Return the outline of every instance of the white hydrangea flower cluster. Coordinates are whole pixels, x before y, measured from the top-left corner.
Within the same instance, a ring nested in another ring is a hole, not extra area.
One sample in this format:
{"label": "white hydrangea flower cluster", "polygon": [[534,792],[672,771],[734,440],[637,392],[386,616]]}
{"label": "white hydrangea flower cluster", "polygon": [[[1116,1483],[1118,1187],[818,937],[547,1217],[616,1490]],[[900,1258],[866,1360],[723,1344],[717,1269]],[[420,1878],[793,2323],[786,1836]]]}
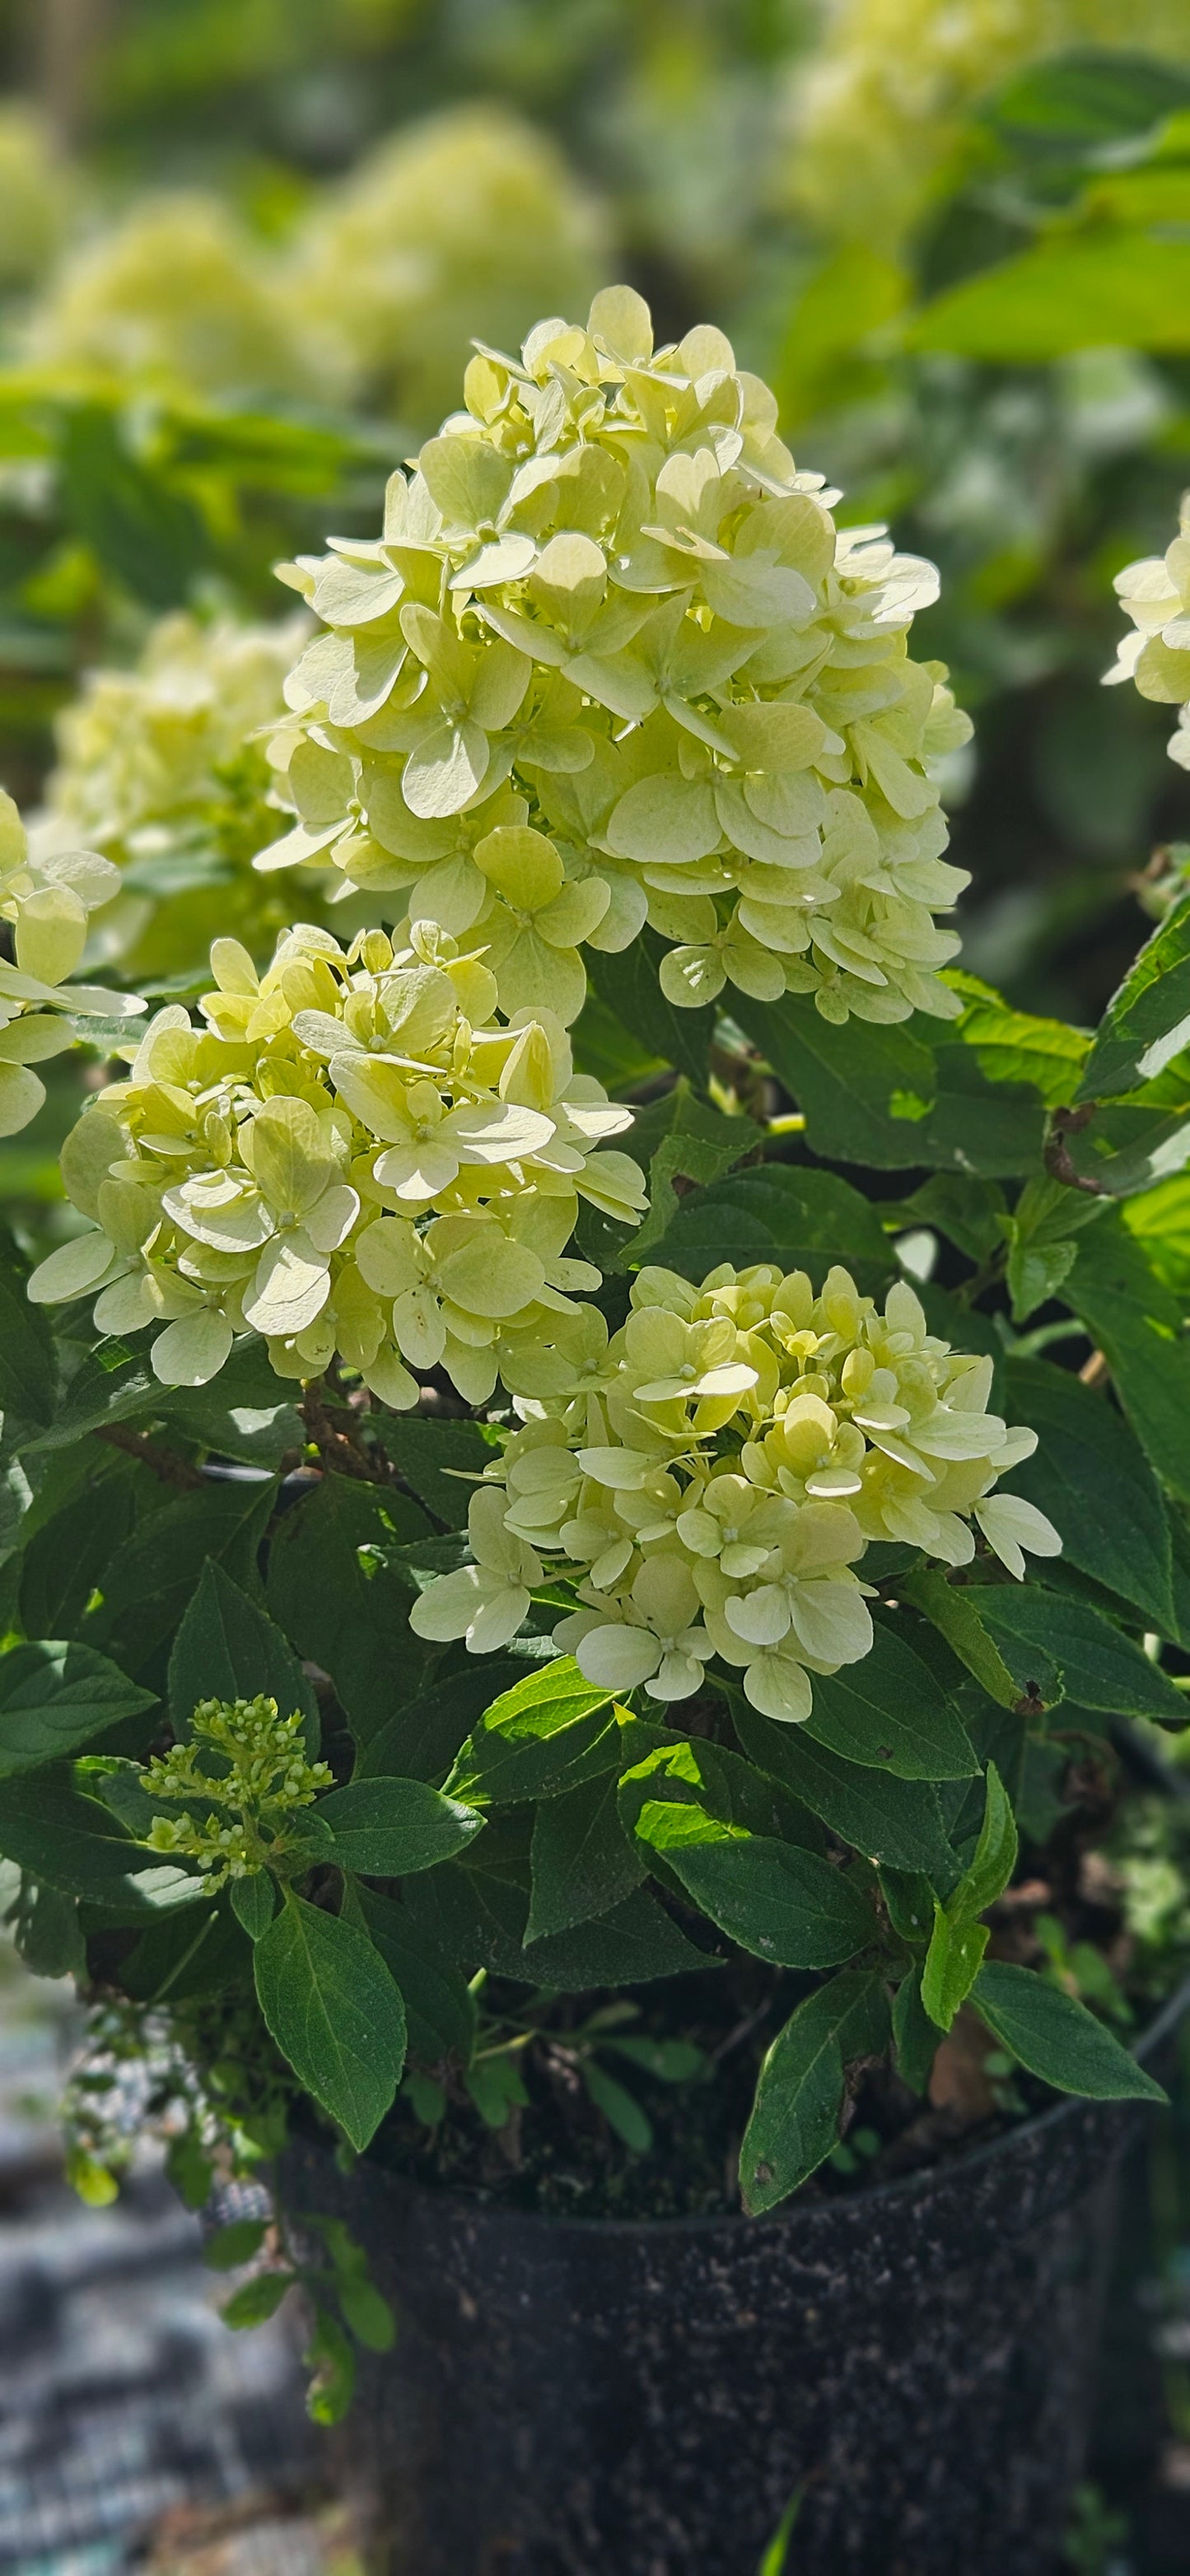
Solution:
{"label": "white hydrangea flower cluster", "polygon": [[1190,492],[1182,498],[1179,533],[1163,556],[1140,559],[1117,575],[1114,586],[1133,624],[1133,631],[1122,637],[1116,663],[1105,675],[1105,686],[1132,680],[1144,698],[1179,707],[1178,725],[1168,744],[1169,757],[1190,771]]}
{"label": "white hydrangea flower cluster", "polygon": [[0,1137],[23,1130],[44,1103],[46,1089],[32,1067],[70,1049],[80,1032],[76,1024],[93,1018],[132,1017],[146,1008],[139,998],[67,983],[85,947],[90,913],[109,902],[119,886],[118,872],[101,854],[77,849],[43,857],[34,856],[15,801],[0,789],[0,921],[9,926],[11,957],[0,957]]}
{"label": "white hydrangea flower cluster", "polygon": [[286,683],[292,719],[275,740],[279,800],[296,815],[294,828],[255,861],[260,870],[329,860],[348,884],[407,903],[410,922],[434,922],[491,965],[505,1011],[549,1005],[571,1020],[585,996],[582,947],[625,950],[647,920],[668,944],[661,983],[676,1005],[708,1003],[729,983],[760,1001],[806,992],[828,1020],[899,1021],[915,1009],[950,1018],[961,1006],[939,974],[960,943],[934,920],[968,880],[941,857],[948,836],[931,764],[970,734],[937,664],[914,664],[905,641],[914,611],[937,595],[933,567],[895,553],[880,529],[837,531],[822,476],[799,472],[776,434],[776,400],[712,327],[655,351],[648,306],[622,286],[597,295],[586,328],[548,320],[531,332],[518,362],[481,349],[465,373],[466,407],[423,447],[412,479],[393,477],[381,539],[340,541],[287,572],[324,624]]}
{"label": "white hydrangea flower cluster", "polygon": [[31,363],[76,380],[139,383],[171,396],[219,398],[257,391],[319,394],[318,366],[279,289],[268,260],[223,200],[196,190],[142,196],[121,220],[79,244],[67,257],[29,320],[24,352]]}
{"label": "white hydrangea flower cluster", "polygon": [[414,1371],[442,1366],[467,1402],[484,1403],[507,1359],[544,1348],[577,1317],[573,1291],[599,1285],[598,1271],[564,1255],[583,1198],[622,1222],[638,1221],[646,1200],[642,1173],[625,1153],[598,1149],[632,1122],[593,1079],[575,1076],[563,1024],[548,1013],[497,1025],[495,977],[441,933],[422,931],[398,954],[382,930],[361,934],[347,952],[318,926],[297,925],[262,976],[236,940],[216,941],[201,1030],[181,1005],[168,1005],[149,1023],[124,1081],[109,1086],[84,1112],[62,1150],[64,1185],[90,1228],[53,1252],[31,1276],[30,1297],[48,1304],[95,1293],[98,1330],[123,1335],[157,1323],[151,1363],[163,1384],[204,1384],[219,1372],[240,1332],[261,1334],[280,1377],[312,1379],[338,1354],[385,1404],[408,1409],[420,1394]]}
{"label": "white hydrangea flower cluster", "polygon": [[282,281],[299,329],[320,335],[332,380],[355,401],[388,409],[414,437],[424,436],[451,402],[475,331],[513,346],[542,309],[585,305],[607,267],[604,227],[599,211],[549,139],[499,103],[475,101],[417,121],[379,144],[347,178],[322,192],[296,238]]}
{"label": "white hydrangea flower cluster", "polygon": [[[103,953],[128,959],[132,971],[155,971],[204,959],[215,929],[233,929],[261,953],[290,915],[247,864],[276,818],[266,806],[271,774],[259,734],[284,714],[283,679],[309,630],[302,613],[269,625],[173,612],[154,622],[133,668],[97,667],[56,721],[57,764],[47,783],[45,807],[33,826],[33,847],[40,853],[68,847],[81,836],[133,879],[103,925]],[[145,936],[167,897],[170,917],[147,951]]]}
{"label": "white hydrangea flower cluster", "polygon": [[972,104],[1024,65],[1081,44],[1187,58],[1190,39],[1184,0],[1144,0],[1127,12],[1114,0],[829,0],[822,44],[793,66],[789,91],[790,194],[828,235],[863,238],[885,257],[896,250],[961,161]]}
{"label": "white hydrangea flower cluster", "polygon": [[1062,1543],[1049,1521],[1023,1498],[994,1492],[999,1477],[1033,1453],[1037,1435],[987,1412],[993,1365],[930,1334],[920,1301],[906,1282],[893,1285],[882,1308],[836,1266],[817,1295],[807,1274],[761,1264],[739,1271],[724,1263],[696,1287],[663,1268],[643,1267],[633,1284],[629,1319],[610,1342],[598,1311],[586,1307],[546,1352],[527,1347],[505,1374],[524,1415],[469,1508],[473,1565],[432,1582],[411,1614],[417,1634],[491,1652],[516,1634],[538,1584],[571,1581],[579,1606],[553,1633],[590,1681],[621,1691],[644,1685],[655,1700],[680,1701],[698,1692],[712,1657],[742,1672],[745,1696],[768,1717],[791,1723],[811,1714],[812,1677],[863,1659],[874,1639],[858,1565],[870,1542],[907,1542],[948,1566],[967,1564],[976,1550],[972,1519],[1013,1576],[1024,1576],[1023,1549],[1051,1556]]}

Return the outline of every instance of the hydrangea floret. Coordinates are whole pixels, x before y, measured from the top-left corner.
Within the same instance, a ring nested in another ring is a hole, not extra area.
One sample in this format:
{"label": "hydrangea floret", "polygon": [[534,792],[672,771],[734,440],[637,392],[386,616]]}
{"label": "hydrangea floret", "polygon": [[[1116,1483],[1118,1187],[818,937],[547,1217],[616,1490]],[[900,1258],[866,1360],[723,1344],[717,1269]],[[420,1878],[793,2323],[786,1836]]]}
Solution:
{"label": "hydrangea floret", "polygon": [[622,1222],[638,1222],[645,1203],[643,1175],[626,1153],[602,1149],[632,1121],[593,1078],[576,1076],[564,1025],[550,1012],[496,1019],[496,977],[439,930],[422,925],[398,952],[382,930],[361,934],[347,951],[318,926],[299,925],[284,936],[263,976],[238,941],[217,940],[199,1028],[181,1004],[166,1005],[148,1024],[124,1080],[110,1084],[79,1119],[61,1154],[65,1187],[89,1228],[50,1254],[29,1282],[34,1301],[59,1302],[94,1293],[97,1328],[118,1334],[157,1324],[151,1363],[164,1384],[205,1384],[224,1364],[239,1333],[262,1335],[278,1375],[308,1381],[339,1355],[383,1402],[402,1410],[419,1399],[414,1371],[441,1367],[469,1403],[487,1400],[507,1353],[548,1342],[575,1315],[574,1291],[599,1286],[599,1272],[565,1253],[582,1199]]}
{"label": "hydrangea floret", "polygon": [[1168,744],[1169,756],[1184,769],[1190,769],[1190,497],[1187,493],[1181,504],[1179,532],[1164,555],[1137,560],[1117,575],[1114,586],[1134,627],[1121,641],[1116,662],[1105,676],[1105,686],[1132,679],[1143,698],[1179,707],[1178,725]]}
{"label": "hydrangea floret", "polygon": [[286,1831],[293,1817],[310,1806],[320,1790],[333,1786],[333,1775],[326,1762],[307,1759],[300,1711],[281,1717],[274,1697],[262,1696],[199,1702],[193,1713],[189,1740],[147,1762],[138,1785],[148,1799],[182,1807],[180,1816],[155,1815],[145,1840],[156,1852],[196,1860],[204,1877],[204,1894],[215,1895],[224,1884],[274,1866],[286,1847]]}
{"label": "hydrangea floret", "polygon": [[759,1001],[808,993],[829,1021],[956,1015],[960,1003],[941,976],[959,941],[937,922],[968,880],[941,857],[948,838],[933,767],[970,733],[937,663],[914,663],[906,642],[914,612],[938,594],[933,566],[895,553],[882,528],[838,530],[823,476],[798,469],[776,433],[776,398],[710,326],[655,349],[649,308],[630,288],[598,293],[585,326],[542,321],[515,360],[481,347],[465,372],[465,406],[389,485],[383,535],[301,560],[286,573],[323,624],[285,684],[290,716],[273,743],[278,796],[294,826],[255,860],[259,870],[317,863],[487,958],[507,1012],[546,1003],[572,1020],[586,992],[582,950],[624,951],[648,921],[667,946],[660,977],[669,1001],[693,1008],[732,986]]}
{"label": "hydrangea floret", "polygon": [[36,858],[15,802],[0,789],[0,920],[9,926],[11,956],[0,958],[0,1136],[12,1135],[27,1125],[45,1101],[45,1087],[32,1067],[69,1049],[93,1018],[128,1018],[144,1011],[141,999],[67,982],[85,949],[90,913],[109,902],[119,887],[118,871],[98,852],[74,849]]}
{"label": "hydrangea floret", "polygon": [[[31,839],[38,854],[69,848],[80,838],[119,867],[127,883],[101,928],[102,954],[125,961],[131,973],[163,963],[154,950],[166,945],[165,964],[200,962],[216,929],[233,927],[251,944],[265,950],[286,918],[276,902],[282,881],[264,882],[246,864],[278,819],[265,806],[271,776],[260,734],[284,714],[281,683],[309,628],[301,615],[267,625],[174,612],[155,622],[132,668],[98,667],[55,722],[57,759]],[[146,932],[164,900],[170,909],[152,950],[145,952]]]}
{"label": "hydrangea floret", "polygon": [[426,1639],[464,1638],[473,1653],[506,1645],[526,1616],[534,1584],[570,1582],[577,1606],[553,1632],[591,1682],[669,1702],[692,1697],[715,1657],[741,1676],[746,1698],[767,1717],[797,1723],[812,1713],[812,1678],[863,1658],[874,1639],[859,1567],[870,1543],[906,1542],[949,1567],[968,1564],[976,1551],[974,1523],[1012,1576],[1024,1576],[1024,1551],[1053,1556],[1062,1542],[1046,1517],[1024,1498],[995,1491],[999,1479],[1036,1449],[1036,1434],[988,1412],[993,1365],[931,1334],[919,1299],[906,1281],[893,1285],[882,1308],[834,1266],[817,1294],[806,1272],[722,1264],[697,1285],[651,1265],[636,1275],[627,1322],[613,1338],[590,1307],[549,1352],[526,1347],[506,1373],[523,1417],[471,1500],[473,1565],[434,1580],[415,1604],[411,1624]]}

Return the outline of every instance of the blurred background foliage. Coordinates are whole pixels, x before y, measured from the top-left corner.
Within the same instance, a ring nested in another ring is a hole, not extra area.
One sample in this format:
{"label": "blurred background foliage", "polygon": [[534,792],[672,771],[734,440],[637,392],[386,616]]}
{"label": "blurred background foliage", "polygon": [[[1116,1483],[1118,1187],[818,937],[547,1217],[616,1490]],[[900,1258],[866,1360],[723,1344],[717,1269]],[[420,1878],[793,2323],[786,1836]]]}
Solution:
{"label": "blurred background foliage", "polygon": [[[186,979],[152,908],[175,898],[179,938],[236,908],[262,774],[255,754],[238,761],[211,715],[232,670],[269,665],[268,641],[237,665],[227,621],[280,621],[288,609],[270,569],[279,556],[375,525],[384,477],[454,405],[471,336],[506,346],[549,310],[582,314],[593,285],[622,274],[648,294],[665,337],[712,318],[777,389],[796,455],[842,483],[844,523],[880,521],[942,566],[942,599],[915,631],[915,648],[948,661],[978,732],[949,779],[956,857],[972,871],[964,961],[1026,1007],[1092,1019],[1144,934],[1168,844],[1187,832],[1185,777],[1166,759],[1167,711],[1100,684],[1122,626],[1113,573],[1167,544],[1190,467],[1190,8],[1180,0],[862,0],[0,0],[0,781],[130,865],[149,974]],[[7,1189],[53,1191],[53,1109],[0,1160]],[[173,624],[157,643],[153,622],[185,610],[212,629],[208,658]]]}

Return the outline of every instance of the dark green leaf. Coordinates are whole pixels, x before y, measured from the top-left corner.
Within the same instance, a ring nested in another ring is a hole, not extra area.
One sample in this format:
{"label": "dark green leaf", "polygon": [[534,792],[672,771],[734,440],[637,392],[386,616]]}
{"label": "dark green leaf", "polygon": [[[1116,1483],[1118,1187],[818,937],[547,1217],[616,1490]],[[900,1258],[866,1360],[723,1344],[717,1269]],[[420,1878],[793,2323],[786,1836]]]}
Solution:
{"label": "dark green leaf", "polygon": [[528,1912],[528,1890],[492,1873],[452,1862],[411,1884],[404,1900],[413,1919],[433,1931],[469,1974],[481,1966],[529,1984],[565,1991],[637,1983],[715,1964],[682,1935],[648,1891],[638,1890],[596,1921],[523,1944]]}
{"label": "dark green leaf", "polygon": [[939,1688],[928,1667],[897,1632],[877,1620],[872,1650],[862,1661],[829,1676],[815,1676],[812,1714],[805,1727],[814,1740],[851,1762],[886,1771],[906,1780],[936,1781],[972,1777],[980,1767],[954,1701]]}
{"label": "dark green leaf", "polygon": [[353,2334],[368,2350],[384,2353],[391,2349],[396,2339],[396,2321],[389,2303],[373,2282],[364,2277],[340,2280],[337,2293],[342,2313]]}
{"label": "dark green leaf", "polygon": [[45,1309],[30,1305],[25,1291],[29,1270],[6,1227],[0,1225],[0,1409],[9,1441],[28,1429],[45,1429],[52,1421],[57,1378],[57,1358],[52,1329]]}
{"label": "dark green leaf", "polygon": [[978,1612],[979,1586],[952,1585],[936,1567],[922,1567],[900,1577],[898,1588],[903,1598],[917,1608],[996,1703],[1014,1710],[1023,1693]]}
{"label": "dark green leaf", "polygon": [[620,1746],[620,1727],[612,1711],[614,1693],[584,1680],[572,1658],[559,1658],[542,1665],[495,1700],[461,1749],[447,1786],[465,1799],[507,1803],[560,1794],[617,1765]]}
{"label": "dark green leaf", "polygon": [[334,1840],[333,1858],[344,1869],[376,1877],[397,1877],[426,1869],[458,1853],[482,1829],[483,1819],[473,1809],[418,1780],[373,1776],[334,1790],[317,1802],[317,1821],[329,1828]]}
{"label": "dark green leaf", "polygon": [[673,1089],[638,1113],[631,1134],[624,1140],[647,1171],[649,1209],[624,1256],[627,1267],[637,1268],[660,1257],[658,1248],[682,1199],[674,1197],[678,1180],[695,1185],[715,1184],[748,1154],[758,1151],[761,1132],[748,1116],[728,1117],[694,1093],[683,1075]]}
{"label": "dark green leaf", "polygon": [[644,1859],[621,1825],[614,1771],[583,1783],[563,1795],[542,1800],[535,1813],[531,1848],[532,1898],[525,1934],[526,1945],[606,1913],[632,1892],[647,1874]]}
{"label": "dark green leaf", "polygon": [[232,2221],[217,2228],[206,2238],[203,2247],[203,2259],[208,2268],[218,2271],[232,2271],[250,2260],[260,2251],[266,2231],[264,2220],[247,2218]]}
{"label": "dark green leaf", "polygon": [[1185,895],[1172,908],[1139,953],[1107,1007],[1082,1074],[1076,1099],[1084,1103],[1125,1093],[1160,1074],[1190,1042],[1190,895]]}
{"label": "dark green leaf", "polygon": [[615,2133],[632,2153],[647,2154],[653,2143],[653,2127],[644,2111],[631,2094],[596,2061],[586,2061],[582,2068],[582,2076],[591,2099],[602,2112]]}
{"label": "dark green leaf", "polygon": [[417,1693],[427,1651],[407,1626],[412,1596],[389,1562],[395,1551],[428,1528],[420,1508],[394,1489],[329,1474],[279,1521],[270,1542],[266,1595],[272,1616],[299,1653],[331,1676],[358,1743],[366,1743]]}
{"label": "dark green leaf", "polygon": [[364,1924],[402,1994],[407,2016],[410,2049],[416,2057],[431,2065],[453,2055],[470,2063],[477,2024],[477,2004],[462,1973],[445,1951],[427,1932],[413,1923],[403,1905],[366,1887],[356,1891]]}
{"label": "dark green leaf", "polygon": [[1190,1343],[1184,1333],[1181,1300],[1157,1277],[1142,1248],[1113,1208],[1080,1237],[1078,1256],[1064,1295],[1107,1357],[1120,1401],[1153,1468],[1174,1493],[1190,1502]]}
{"label": "dark green leaf", "polygon": [[706,1085],[709,1051],[716,1017],[713,1008],[675,1009],[661,992],[657,972],[667,944],[647,927],[623,951],[613,954],[589,947],[585,953],[588,975],[597,995],[618,1021],[656,1056],[690,1078],[700,1089]]}
{"label": "dark green leaf", "polygon": [[341,2128],[358,2152],[364,2149],[394,2100],[405,2056],[406,2034],[403,2004],[388,1969],[370,1939],[348,1923],[304,1902],[288,1890],[282,1909],[254,1950],[255,1987],[268,2030],[303,2086]]}
{"label": "dark green leaf", "polygon": [[[40,1482],[35,1506],[29,1511],[20,1583],[20,1618],[26,1634],[33,1637],[78,1636],[94,1591],[100,1589],[108,1563],[135,1525],[143,1471],[129,1459],[116,1460],[113,1452],[111,1469],[89,1478],[83,1490],[69,1495],[57,1510]],[[69,1452],[53,1460],[49,1473],[68,1464]]]}
{"label": "dark green leaf", "polygon": [[[634,1838],[638,1819],[646,1802],[660,1798],[709,1814],[723,1824],[818,1851],[823,1843],[820,1829],[780,1781],[732,1751],[706,1739],[687,1740],[648,1728],[642,1720],[624,1728],[626,1766],[618,1786],[618,1806],[625,1833]],[[638,1758],[632,1759],[638,1741],[642,1746]]]}
{"label": "dark green leaf", "polygon": [[1034,1456],[1012,1472],[1012,1486],[1049,1516],[1062,1535],[1064,1559],[1133,1605],[1160,1631],[1172,1618],[1170,1538],[1161,1493],[1137,1439],[1103,1392],[1084,1387],[1075,1375],[1041,1361],[1013,1360],[1008,1371],[1013,1415],[1039,1431],[1039,1446]]}
{"label": "dark green leaf", "polygon": [[230,1897],[232,1909],[242,1928],[253,1942],[260,1939],[269,1928],[276,1910],[276,1886],[270,1874],[263,1871],[231,1882]]}
{"label": "dark green leaf", "polygon": [[933,299],[911,328],[910,347],[1014,365],[1034,365],[1096,345],[1183,353],[1190,345],[1190,244],[1149,230],[1094,228],[1077,237],[1050,236],[1015,258],[980,272]]}
{"label": "dark green leaf", "polygon": [[848,2063],[879,2052],[888,2044],[889,2020],[887,1997],[879,1977],[862,1971],[844,1971],[800,2004],[768,2051],[761,2070],[756,2097],[741,2147],[740,2176],[744,2205],[750,2215],[760,2215],[788,2196],[824,2161],[838,2139]]}
{"label": "dark green leaf", "polygon": [[925,2010],[922,2000],[920,1969],[914,1968],[905,1977],[897,1990],[892,2009],[892,2024],[897,2070],[910,2089],[921,2096],[927,2093],[934,2059],[939,2043],[939,2030]]}
{"label": "dark green leaf", "polygon": [[1162,2087],[1140,2067],[1108,2029],[1078,2001],[1034,1971],[994,1960],[981,1966],[972,1991],[974,2005],[990,2031],[1025,2068],[1059,2090],[1099,2099],[1167,2099]]}
{"label": "dark green leaf", "polygon": [[102,1602],[91,1615],[95,1643],[101,1644],[134,1674],[143,1671],[160,1645],[181,1620],[199,1582],[207,1558],[223,1566],[238,1582],[256,1586],[255,1557],[275,1499],[274,1480],[218,1481],[182,1495],[147,1515],[117,1550],[105,1571]]}
{"label": "dark green leaf", "polygon": [[67,1754],[121,1721],[156,1706],[156,1696],[139,1688],[105,1657],[73,1643],[41,1642],[17,1647],[0,1656],[0,1780]]}
{"label": "dark green leaf", "polygon": [[825,1022],[808,999],[789,995],[773,1006],[740,1000],[742,1021],[807,1117],[807,1140],[817,1154],[874,1168],[900,1169],[933,1165],[995,1177],[1021,1174],[1039,1165],[1045,1114],[1040,1095],[1023,1084],[989,1080],[974,1051],[933,1024],[877,1026],[850,1020],[844,1029]]}
{"label": "dark green leaf", "polygon": [[986,1774],[984,1811],[980,1832],[972,1859],[948,1901],[947,1911],[953,1920],[976,1918],[1001,1895],[1013,1876],[1018,1853],[1018,1835],[1012,1807],[994,1762],[989,1762]]}
{"label": "dark green leaf", "polygon": [[851,1185],[833,1173],[779,1163],[770,1163],[723,1179],[680,1199],[647,1257],[697,1282],[725,1259],[740,1267],[759,1261],[777,1261],[785,1272],[801,1268],[819,1280],[832,1261],[846,1264],[862,1293],[881,1293],[896,1272],[895,1256],[872,1208]]}
{"label": "dark green leaf", "polygon": [[289,2271],[270,2270],[260,2273],[240,2286],[222,2306],[220,2313],[223,2323],[235,2330],[253,2328],[266,2322],[276,2313],[296,2277]]}
{"label": "dark green leaf", "polygon": [[69,1764],[9,1781],[0,1800],[0,1854],[65,1895],[80,1897],[113,1910],[131,1920],[164,1904],[193,1902],[203,1896],[202,1882],[172,1865],[153,1865],[108,1808],[76,1787]]}
{"label": "dark green leaf", "polygon": [[524,1678],[524,1666],[499,1656],[467,1657],[464,1669],[457,1670],[404,1705],[361,1747],[355,1777],[394,1776],[441,1781],[449,1772],[458,1753],[495,1694]]}
{"label": "dark green leaf", "polygon": [[301,1712],[307,1752],[317,1755],[320,1730],[317,1698],[300,1662],[268,1614],[242,1591],[222,1566],[208,1561],[175,1638],[169,1665],[169,1698],[175,1730],[187,1734],[195,1706],[202,1700],[271,1697],[282,1717]]}
{"label": "dark green leaf", "polygon": [[872,1774],[809,1738],[804,1728],[779,1725],[752,1710],[741,1694],[732,1693],[733,1722],[744,1749],[758,1765],[771,1771],[844,1842],[869,1859],[924,1873],[945,1894],[959,1871],[946,1836],[937,1797],[928,1783]]}
{"label": "dark green leaf", "polygon": [[1050,1705],[1063,1696],[1079,1705],[1114,1715],[1136,1716],[1181,1726],[1186,1720],[1185,1701],[1159,1667],[1100,1610],[1089,1604],[1026,1584],[969,1587],[968,1596],[1024,1696],[1034,1696],[1028,1686],[1036,1681],[1041,1699]]}
{"label": "dark green leaf", "polygon": [[1190,77],[1174,62],[1138,53],[1112,51],[1074,51],[1027,66],[978,107],[977,114],[1003,144],[1030,160],[1065,162],[1073,157],[1098,156],[1101,146],[1144,136],[1155,123],[1190,103]]}
{"label": "dark green leaf", "polygon": [[729,1938],[757,1957],[786,1967],[823,1968],[840,1964],[873,1941],[877,1926],[870,1906],[842,1873],[819,1855],[773,1840],[710,1825],[715,1839],[693,1840],[701,1810],[655,1801],[645,1807],[637,1826],[638,1836],[660,1850],[696,1904]]}
{"label": "dark green leaf", "polygon": [[134,451],[124,418],[95,401],[74,406],[64,417],[61,470],[71,523],[93,548],[103,566],[129,588],[135,597],[157,611],[183,605],[196,573],[209,561],[211,549],[205,523],[191,500],[170,485]]}
{"label": "dark green leaf", "polygon": [[[493,1450],[478,1423],[395,1415],[385,1417],[383,1429],[384,1447],[418,1501],[435,1520],[449,1530],[465,1530],[475,1481],[492,1461]],[[413,1538],[417,1534],[410,1528],[404,1535]]]}

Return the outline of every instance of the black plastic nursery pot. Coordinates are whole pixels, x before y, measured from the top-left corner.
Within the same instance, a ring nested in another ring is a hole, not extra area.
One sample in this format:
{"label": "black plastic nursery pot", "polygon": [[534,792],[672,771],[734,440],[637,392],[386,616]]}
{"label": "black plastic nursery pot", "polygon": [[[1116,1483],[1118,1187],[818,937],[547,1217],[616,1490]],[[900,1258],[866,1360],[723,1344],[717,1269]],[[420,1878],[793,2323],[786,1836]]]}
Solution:
{"label": "black plastic nursery pot", "polygon": [[[400,2318],[395,2351],[365,2360],[344,2457],[371,2510],[388,2576],[751,2576],[791,2496],[801,2491],[789,2576],[1052,2576],[1071,2487],[1081,2467],[1119,2157],[1141,2114],[1137,2107],[1070,2101],[1022,2123],[987,2146],[889,2186],[793,2205],[757,2222],[730,2215],[640,2223],[559,2220],[424,2189],[366,2162],[345,2179],[319,2146],[295,2149],[289,2183],[296,2202],[347,2218]],[[1149,2030],[1141,2054],[1158,2058],[1190,1995],[1183,1989]]]}

